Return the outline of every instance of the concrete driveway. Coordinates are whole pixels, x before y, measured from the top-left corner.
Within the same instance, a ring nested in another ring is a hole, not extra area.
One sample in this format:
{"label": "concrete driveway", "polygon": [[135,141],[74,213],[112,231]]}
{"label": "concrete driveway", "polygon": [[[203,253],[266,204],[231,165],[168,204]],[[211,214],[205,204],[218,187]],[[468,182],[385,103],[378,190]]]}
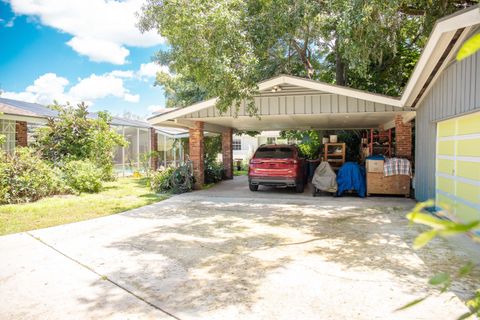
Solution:
{"label": "concrete driveway", "polygon": [[[120,214],[62,226],[0,237],[0,319],[452,319],[468,311],[461,300],[478,284],[478,273],[454,284],[452,292],[440,295],[429,289],[426,281],[435,271],[455,271],[455,264],[467,261],[466,253],[453,251],[445,241],[437,240],[427,249],[415,253],[411,248],[411,241],[420,230],[417,226],[409,227],[404,215],[415,202],[401,198],[313,198],[307,190],[302,196],[288,190],[261,189],[258,193],[249,192],[244,176],[206,190],[177,196],[162,202]],[[433,294],[425,302],[406,311],[394,312],[397,307],[427,294]]]}

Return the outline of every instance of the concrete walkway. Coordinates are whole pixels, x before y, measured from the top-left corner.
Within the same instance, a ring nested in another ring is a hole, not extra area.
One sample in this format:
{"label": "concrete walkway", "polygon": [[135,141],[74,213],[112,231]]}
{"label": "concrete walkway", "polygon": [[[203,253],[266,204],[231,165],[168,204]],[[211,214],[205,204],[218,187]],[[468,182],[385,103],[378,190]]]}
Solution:
{"label": "concrete walkway", "polygon": [[[453,285],[453,291],[440,296],[428,288],[427,279],[437,271],[455,271],[455,265],[467,260],[465,253],[453,251],[444,240],[436,240],[426,249],[415,253],[411,248],[411,240],[422,230],[417,226],[409,227],[404,215],[415,202],[401,198],[387,198],[325,197],[313,198],[307,190],[302,196],[288,190],[261,189],[258,193],[250,193],[244,176],[206,190],[173,197],[169,200],[120,214],[57,227],[0,237],[0,319],[412,319],[452,319],[468,311],[461,300],[478,285],[478,273]],[[406,311],[394,312],[397,307],[427,294],[433,294],[425,302]]]}

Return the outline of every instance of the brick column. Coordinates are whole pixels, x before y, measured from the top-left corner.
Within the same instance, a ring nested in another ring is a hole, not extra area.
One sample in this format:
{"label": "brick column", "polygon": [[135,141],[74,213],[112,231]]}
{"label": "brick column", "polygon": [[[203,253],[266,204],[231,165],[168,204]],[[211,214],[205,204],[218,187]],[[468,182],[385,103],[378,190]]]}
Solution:
{"label": "brick column", "polygon": [[396,157],[402,158],[406,158],[412,161],[412,126],[411,122],[404,123],[401,115],[397,115],[395,118],[395,142],[396,142],[395,146],[396,148],[395,153]]}
{"label": "brick column", "polygon": [[202,189],[204,182],[204,123],[200,121],[194,121],[194,127],[189,129],[189,151],[190,159],[193,163],[193,169],[195,180],[194,189]]}
{"label": "brick column", "polygon": [[234,129],[230,128],[227,131],[222,133],[222,152],[223,164],[225,171],[225,177],[228,179],[233,179],[233,150],[232,146],[233,142],[232,140],[233,130]]}
{"label": "brick column", "polygon": [[16,133],[15,138],[16,142],[16,146],[25,147],[27,146],[28,142],[27,123],[28,122],[22,121],[16,121]]}
{"label": "brick column", "polygon": [[[151,137],[150,142],[151,140],[151,152],[158,152],[158,136],[156,132],[155,128],[150,128],[150,133]],[[150,165],[152,170],[156,171],[158,168],[158,156],[159,155],[155,154],[151,157],[150,162],[151,162]]]}

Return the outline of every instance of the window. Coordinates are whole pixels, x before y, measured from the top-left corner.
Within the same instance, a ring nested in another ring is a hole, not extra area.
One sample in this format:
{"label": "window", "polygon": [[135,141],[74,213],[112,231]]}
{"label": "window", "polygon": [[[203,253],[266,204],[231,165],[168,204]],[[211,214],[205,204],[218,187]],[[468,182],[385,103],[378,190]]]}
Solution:
{"label": "window", "polygon": [[232,149],[235,150],[242,150],[242,148],[241,139],[233,139],[232,144]]}
{"label": "window", "polygon": [[15,121],[11,120],[6,120],[0,119],[0,134],[5,136],[5,140],[3,144],[1,146],[0,144],[1,149],[2,149],[9,153],[13,152],[15,150],[15,146],[16,140],[15,142],[16,134],[16,125]]}
{"label": "window", "polygon": [[267,137],[267,144],[276,144],[276,137]]}
{"label": "window", "polygon": [[293,153],[293,149],[289,148],[281,147],[276,148],[274,147],[260,147],[255,154],[254,158],[278,159],[293,158],[294,154]]}

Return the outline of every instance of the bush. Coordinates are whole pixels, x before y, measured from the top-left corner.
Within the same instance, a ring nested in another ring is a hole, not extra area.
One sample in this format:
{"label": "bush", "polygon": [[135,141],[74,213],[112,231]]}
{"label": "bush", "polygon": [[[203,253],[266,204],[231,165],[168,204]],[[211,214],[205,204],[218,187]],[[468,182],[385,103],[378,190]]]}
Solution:
{"label": "bush", "polygon": [[216,162],[209,162],[205,163],[204,175],[205,183],[208,184],[212,183],[216,183],[222,180],[224,176],[224,169],[223,165]]}
{"label": "bush", "polygon": [[49,119],[47,125],[36,130],[35,148],[41,152],[43,158],[55,164],[63,164],[73,160],[91,160],[102,172],[102,180],[114,180],[113,152],[116,146],[125,146],[128,144],[124,137],[113,130],[109,124],[111,118],[106,112],[99,112],[96,118],[88,117],[88,108],[83,102],[75,107],[68,105],[54,105],[50,107],[58,112],[58,117],[54,119]]}
{"label": "bush", "polygon": [[158,171],[154,173],[151,175],[150,186],[153,191],[158,193],[171,191],[172,187],[172,177],[175,170],[174,168],[169,167],[162,171]]}
{"label": "bush", "polygon": [[3,153],[0,156],[0,203],[4,204],[9,203],[21,203],[35,201],[43,197],[56,194],[69,192],[61,179],[61,175],[58,169],[53,169],[48,163],[41,159],[40,154],[29,148],[17,148],[15,152],[10,155]]}
{"label": "bush", "polygon": [[80,193],[82,192],[95,193],[100,191],[102,186],[102,172],[93,162],[86,160],[75,160],[67,163],[63,168],[64,178],[67,185],[74,190]]}

